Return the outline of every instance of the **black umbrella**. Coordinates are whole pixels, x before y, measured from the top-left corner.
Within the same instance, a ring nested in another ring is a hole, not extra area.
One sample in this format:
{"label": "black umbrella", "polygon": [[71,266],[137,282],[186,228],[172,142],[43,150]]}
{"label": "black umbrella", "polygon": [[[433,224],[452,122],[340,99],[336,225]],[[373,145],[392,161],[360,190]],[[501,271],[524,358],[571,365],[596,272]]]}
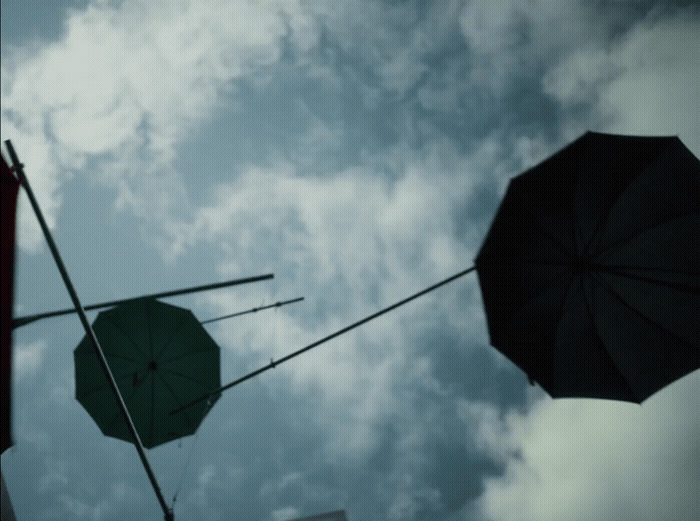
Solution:
{"label": "black umbrella", "polygon": [[639,402],[671,382],[700,367],[700,161],[675,137],[632,137],[589,132],[532,169],[512,179],[489,232],[475,262],[486,311],[491,344],[505,354],[553,397],[593,397]]}

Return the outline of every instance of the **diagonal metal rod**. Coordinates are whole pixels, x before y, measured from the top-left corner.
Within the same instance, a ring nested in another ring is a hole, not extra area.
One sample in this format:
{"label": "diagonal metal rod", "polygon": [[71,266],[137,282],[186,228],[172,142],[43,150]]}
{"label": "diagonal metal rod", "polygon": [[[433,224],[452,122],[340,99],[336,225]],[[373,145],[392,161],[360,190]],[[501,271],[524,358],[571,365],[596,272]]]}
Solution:
{"label": "diagonal metal rod", "polygon": [[[116,300],[83,306],[85,311],[104,308],[118,305],[136,298],[162,298],[231,286],[271,279],[275,276],[271,274],[257,276],[198,286],[152,294],[126,299]],[[41,319],[68,314],[77,312],[75,308],[66,309],[19,317],[13,318],[12,325],[13,329]]]}
{"label": "diagonal metal rod", "polygon": [[280,301],[273,304],[265,305],[260,307],[256,307],[246,310],[222,316],[201,321],[200,323],[203,324],[210,323],[216,321],[252,313],[263,310],[275,307],[280,307],[284,305],[293,303],[298,302],[304,300],[304,297],[300,297],[285,301]]}
{"label": "diagonal metal rod", "polygon": [[417,298],[473,271],[476,267],[472,266],[406,298],[333,333],[275,361],[271,360],[270,363],[232,382],[223,386],[215,391],[208,393],[170,412],[171,415],[178,413],[196,404],[222,392],[279,365],[309,350],[357,327]]}
{"label": "diagonal metal rod", "polygon": [[91,340],[99,361],[116,398],[124,419],[131,434],[135,445],[165,516],[165,521],[174,521],[173,511],[167,505],[152,470],[143,446],[118,387],[99,342],[89,322],[58,251],[33,192],[23,170],[23,166],[17,156],[10,140],[5,140],[6,145],[13,164],[13,168],[26,192],[35,213],[64,282],[87,335]]}

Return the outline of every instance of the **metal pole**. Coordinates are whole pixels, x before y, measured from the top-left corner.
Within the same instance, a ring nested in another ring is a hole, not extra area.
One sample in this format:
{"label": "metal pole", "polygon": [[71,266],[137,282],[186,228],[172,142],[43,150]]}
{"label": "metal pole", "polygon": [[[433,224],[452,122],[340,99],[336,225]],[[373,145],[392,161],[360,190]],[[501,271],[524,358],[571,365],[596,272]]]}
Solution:
{"label": "metal pole", "polygon": [[26,191],[61,275],[85,330],[86,334],[91,340],[97,356],[114,393],[123,416],[131,433],[134,443],[165,516],[165,521],[173,521],[175,516],[166,503],[147,458],[144,448],[128,411],[98,340],[89,322],[51,235],[40,208],[23,170],[23,166],[19,161],[10,140],[6,140],[5,142],[19,180]]}
{"label": "metal pole", "polygon": [[[208,290],[220,288],[247,283],[271,279],[275,276],[272,274],[264,275],[232,280],[228,281],[169,291],[125,299],[117,300],[84,306],[85,311],[115,306],[137,298],[161,298]],[[75,308],[66,309],[13,318],[12,325],[13,329],[22,326],[40,319],[68,314],[77,312]]]}
{"label": "metal pole", "polygon": [[238,312],[222,316],[201,321],[200,324],[205,324],[210,323],[216,321],[252,313],[263,310],[275,307],[280,307],[284,305],[293,303],[298,302],[304,300],[304,297],[297,298],[285,301],[280,301],[273,304],[256,307],[243,311]]}
{"label": "metal pole", "polygon": [[171,415],[175,414],[241,383],[266,371],[338,336],[413,300],[448,283],[473,271],[476,267],[472,266],[406,298],[333,333],[275,361],[271,360],[269,364],[258,369],[232,382],[223,386],[215,391],[208,393],[170,412]]}

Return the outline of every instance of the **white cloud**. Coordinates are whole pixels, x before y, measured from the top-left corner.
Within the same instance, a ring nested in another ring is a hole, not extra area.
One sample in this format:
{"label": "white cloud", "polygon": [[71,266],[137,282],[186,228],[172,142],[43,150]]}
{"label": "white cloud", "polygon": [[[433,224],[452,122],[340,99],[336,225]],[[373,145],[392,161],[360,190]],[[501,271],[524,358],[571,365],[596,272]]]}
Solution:
{"label": "white cloud", "polygon": [[688,9],[670,17],[651,16],[636,26],[610,48],[599,47],[593,50],[580,50],[573,53],[546,74],[543,83],[546,91],[555,96],[564,106],[585,103],[591,104],[594,110],[588,122],[598,126],[597,130],[627,134],[662,135],[677,135],[696,155],[700,154],[700,76],[700,54],[698,50],[698,32],[700,24],[696,9]]}
{"label": "white cloud", "polygon": [[[60,172],[56,158],[51,156],[50,145],[45,137],[19,128],[13,121],[5,119],[5,110],[0,119],[1,138],[3,142],[7,139],[11,140],[20,160],[25,166],[25,173],[49,228],[55,227],[55,217],[62,200],[59,190],[60,183],[66,179],[66,175]],[[44,239],[36,217],[24,190],[20,189],[18,195],[16,226],[16,242],[23,249],[34,252],[39,251],[44,243]],[[10,161],[9,155],[3,154],[5,158]]]}
{"label": "white cloud", "polygon": [[271,515],[273,521],[287,521],[291,519],[299,517],[300,515],[299,511],[293,507],[289,506],[274,510]]}
{"label": "white cloud", "polygon": [[122,502],[128,502],[133,501],[134,498],[140,497],[141,491],[133,486],[127,482],[121,481],[122,482],[113,483],[110,488],[111,496],[117,501]]}
{"label": "white cloud", "polygon": [[[425,75],[430,73],[434,58],[444,52],[453,50],[455,46],[455,36],[460,34],[457,16],[463,2],[459,0],[447,2],[394,4],[383,2],[360,2],[352,1],[316,2],[310,5],[330,37],[332,44],[338,44],[353,65],[355,74],[365,83],[365,102],[371,105],[377,95],[398,99],[406,95]],[[349,67],[343,67],[343,72],[347,74]]]}
{"label": "white cloud", "polygon": [[[3,139],[12,139],[29,175],[51,228],[60,205],[59,188],[69,172],[81,168],[88,158],[104,159],[90,171],[119,190],[121,205],[132,208],[139,216],[166,223],[188,203],[180,175],[172,168],[177,145],[211,115],[228,83],[280,59],[281,38],[290,30],[308,45],[315,33],[297,2],[229,2],[216,0],[186,3],[127,1],[115,8],[104,2],[91,3],[85,10],[69,10],[62,39],[30,52],[3,52],[2,111]],[[21,204],[21,247],[36,248],[41,238],[26,205]]]}
{"label": "white cloud", "polygon": [[38,491],[42,493],[67,485],[69,482],[69,475],[67,462],[65,460],[52,458],[48,458],[45,460],[46,472],[42,477],[38,485]]}
{"label": "white cloud", "polygon": [[[454,207],[466,198],[477,180],[464,172],[469,170],[468,159],[461,158],[449,146],[438,144],[417,155],[407,150],[394,151],[407,157],[400,159],[398,181],[391,182],[375,175],[371,167],[352,167],[325,177],[301,177],[291,164],[278,164],[270,168],[249,167],[235,181],[217,186],[212,202],[198,211],[192,228],[185,232],[184,242],[190,246],[202,240],[230,245],[231,251],[246,252],[241,260],[226,259],[242,269],[249,269],[243,263],[259,263],[261,258],[275,260],[260,249],[273,247],[284,251],[286,265],[291,266],[297,276],[313,273],[303,282],[325,283],[338,276],[361,286],[371,281],[392,281],[391,299],[402,295],[403,287],[433,281],[462,265],[463,250],[452,240]],[[262,241],[263,237],[278,239],[278,244]]]}
{"label": "white cloud", "polygon": [[463,35],[475,59],[468,73],[471,81],[488,87],[498,94],[505,90],[517,90],[519,83],[516,79],[525,74],[541,75],[543,93],[553,96],[568,111],[563,131],[563,141],[570,141],[588,129],[627,134],[678,135],[696,154],[700,153],[700,122],[696,115],[700,110],[700,58],[697,35],[700,22],[697,7],[673,8],[640,3],[609,3],[595,11],[590,4],[576,0],[555,3],[538,0],[511,0],[497,3],[468,2],[459,15]]}
{"label": "white cloud", "polygon": [[545,0],[509,0],[489,3],[472,1],[465,5],[459,16],[460,26],[465,39],[476,58],[470,73],[471,80],[489,87],[497,92],[513,87],[511,77],[515,74],[530,73],[559,59],[573,49],[585,48],[605,34],[608,22],[595,16],[592,10],[579,0],[552,2]]}
{"label": "white cloud", "polygon": [[[313,276],[326,281],[339,276],[347,279],[384,277],[385,266],[376,264],[375,260],[384,253],[395,256],[384,263],[415,262],[417,258],[384,243],[385,236],[417,251],[421,247],[412,243],[414,237],[433,242],[427,246],[431,253],[425,260],[444,267],[454,263],[459,253],[457,245],[450,239],[453,229],[451,210],[460,196],[476,182],[471,162],[462,158],[448,142],[437,139],[418,153],[402,143],[394,149],[375,154],[363,153],[361,165],[337,169],[318,157],[328,151],[342,151],[345,122],[319,120],[313,115],[309,128],[301,129],[299,144],[286,160],[281,160],[274,155],[260,166],[237,167],[233,182],[227,182],[211,189],[212,201],[195,214],[193,227],[185,225],[177,232],[173,250],[183,251],[203,240],[220,244],[227,254],[227,273],[245,271],[233,252],[244,252],[256,262],[275,263],[280,257],[275,248],[284,249],[285,265],[313,266]],[[267,238],[277,239],[278,245],[271,245]],[[223,237],[230,231],[235,231],[233,237]],[[311,252],[316,258],[306,258]]]}
{"label": "white cloud", "polygon": [[700,155],[700,95],[700,53],[698,49],[698,31],[700,27],[700,18],[681,15],[674,19],[665,19],[649,28],[641,26],[631,33],[618,52],[611,56],[612,60],[625,68],[624,72],[603,88],[600,103],[602,109],[609,107],[616,117],[609,130],[615,132],[633,132],[643,134],[678,135],[696,155]]}
{"label": "white cloud", "polygon": [[565,399],[540,401],[525,415],[511,413],[503,417],[492,411],[464,408],[479,417],[476,440],[506,465],[505,473],[500,477],[488,479],[479,502],[486,518],[502,520],[576,520],[605,519],[646,520],[668,519],[687,520],[696,519],[700,509],[698,490],[700,483],[700,418],[697,413],[697,400],[700,395],[700,373],[695,372],[659,392],[641,405],[597,400]]}
{"label": "white cloud", "polygon": [[216,476],[217,472],[215,464],[206,464],[200,471],[197,480],[200,486],[206,487],[212,480]]}
{"label": "white cloud", "polygon": [[[370,167],[355,167],[323,177],[302,177],[291,164],[278,164],[269,168],[251,167],[214,190],[209,204],[201,209],[183,241],[189,247],[202,243],[221,244],[226,253],[219,269],[227,275],[274,270],[276,283],[233,292],[207,294],[212,316],[248,307],[241,299],[249,299],[250,307],[277,300],[282,296],[307,296],[303,303],[237,322],[237,327],[223,327],[215,333],[217,340],[235,356],[246,357],[249,371],[287,354],[467,267],[474,254],[452,239],[455,207],[467,199],[478,177],[466,174],[473,168],[472,158],[463,158],[446,143],[436,143],[419,153],[401,149],[394,157],[395,183],[373,175]],[[318,457],[330,464],[354,465],[368,458],[379,445],[386,417],[395,415],[411,428],[401,436],[418,437],[400,451],[406,455],[406,465],[388,480],[403,489],[404,497],[396,512],[437,504],[440,500],[428,489],[418,503],[408,503],[412,484],[402,482],[401,473],[416,470],[412,455],[426,440],[427,433],[413,421],[426,413],[416,409],[409,387],[444,392],[432,374],[431,358],[424,353],[425,346],[414,346],[411,337],[426,313],[449,317],[456,327],[480,318],[483,314],[467,312],[457,304],[456,289],[464,280],[374,321],[289,362],[258,379],[275,394],[303,396],[316,402],[308,416],[325,436]],[[242,376],[246,371],[238,366],[226,381]],[[483,324],[473,330],[483,332]]]}
{"label": "white cloud", "polygon": [[440,492],[436,488],[428,487],[417,487],[412,476],[404,476],[405,485],[402,490],[398,491],[388,511],[388,520],[397,521],[408,519],[416,519],[420,516],[422,512],[439,510],[441,505],[440,500]]}
{"label": "white cloud", "polygon": [[27,344],[21,344],[13,346],[13,373],[20,379],[38,372],[44,359],[44,355],[47,348],[47,342],[44,340],[37,340]]}
{"label": "white cloud", "polygon": [[[215,506],[215,497],[222,492],[229,496],[231,490],[241,490],[244,486],[246,475],[245,469],[231,462],[228,454],[223,455],[219,452],[217,447],[218,457],[209,455],[203,458],[204,462],[195,470],[189,471],[183,470],[183,462],[177,460],[181,455],[170,454],[168,464],[172,466],[167,473],[160,473],[161,484],[165,493],[175,490],[179,496],[177,504],[190,505],[194,504],[198,507],[195,511],[209,519],[219,519],[224,517]],[[190,474],[194,483],[188,486]],[[154,467],[158,470],[163,472],[162,468]],[[195,444],[196,439],[190,442]]]}
{"label": "white cloud", "polygon": [[88,519],[96,521],[102,520],[112,509],[109,503],[105,500],[100,501],[96,504],[92,505],[78,499],[67,494],[63,494],[59,496],[60,501],[64,506],[65,510],[70,514],[73,519]]}

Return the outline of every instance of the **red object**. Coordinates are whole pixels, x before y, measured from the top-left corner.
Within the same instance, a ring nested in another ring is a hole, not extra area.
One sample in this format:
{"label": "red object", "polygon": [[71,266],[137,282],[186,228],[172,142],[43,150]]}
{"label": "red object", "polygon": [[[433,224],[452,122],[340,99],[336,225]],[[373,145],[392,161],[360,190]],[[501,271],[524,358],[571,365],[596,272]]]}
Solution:
{"label": "red object", "polygon": [[13,280],[16,205],[19,182],[12,172],[4,158],[0,155],[0,359],[1,363],[0,384],[0,417],[1,453],[12,445],[11,430],[11,379]]}

